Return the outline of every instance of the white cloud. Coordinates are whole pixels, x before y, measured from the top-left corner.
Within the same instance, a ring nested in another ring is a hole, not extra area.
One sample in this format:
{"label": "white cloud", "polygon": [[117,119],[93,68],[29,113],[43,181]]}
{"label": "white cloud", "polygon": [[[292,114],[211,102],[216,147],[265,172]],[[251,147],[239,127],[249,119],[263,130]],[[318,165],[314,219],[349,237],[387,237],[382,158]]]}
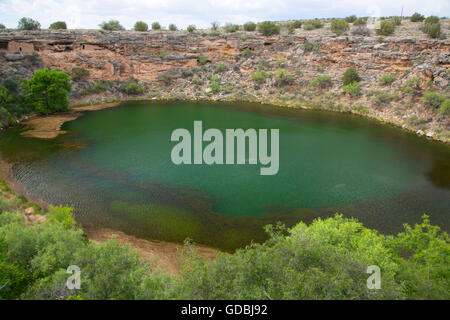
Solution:
{"label": "white cloud", "polygon": [[39,20],[43,28],[47,28],[52,22],[60,20],[66,21],[70,28],[98,28],[98,24],[105,20],[118,19],[126,28],[130,29],[138,19],[149,23],[157,21],[167,26],[170,22],[184,28],[189,24],[195,24],[199,27],[209,27],[211,21],[242,23],[250,21],[302,19],[320,17],[342,17],[352,14],[363,16],[370,15],[377,11],[381,16],[400,15],[402,7],[404,15],[410,15],[416,11],[429,15],[449,16],[450,12],[449,0],[435,0],[426,2],[422,0],[342,0],[338,1],[328,0],[215,0],[108,0],[104,1],[96,0],[0,0],[0,22],[11,28],[16,27],[19,19],[24,16]]}

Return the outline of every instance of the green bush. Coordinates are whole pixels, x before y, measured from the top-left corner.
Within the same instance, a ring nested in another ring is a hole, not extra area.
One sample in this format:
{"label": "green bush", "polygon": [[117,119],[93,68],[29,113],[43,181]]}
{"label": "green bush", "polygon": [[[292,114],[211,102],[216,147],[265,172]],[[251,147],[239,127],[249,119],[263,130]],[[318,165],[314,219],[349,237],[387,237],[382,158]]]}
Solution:
{"label": "green bush", "polygon": [[201,79],[194,77],[191,82],[192,84],[199,85],[203,85],[204,83],[205,82]]}
{"label": "green bush", "polygon": [[310,83],[311,87],[318,89],[326,89],[331,87],[332,85],[332,80],[330,76],[328,75],[319,75],[313,79]]}
{"label": "green bush", "polygon": [[357,20],[357,16],[356,15],[352,15],[350,16],[349,16],[345,18],[345,22],[349,23],[353,23]]}
{"label": "green bush", "polygon": [[169,24],[169,30],[172,31],[177,31],[177,26],[174,24]]}
{"label": "green bush", "polygon": [[221,62],[216,66],[215,71],[217,73],[221,73],[227,70],[227,67],[225,63]]}
{"label": "green bush", "polygon": [[441,28],[440,19],[436,16],[430,16],[425,19],[421,28],[421,30],[425,33],[431,38],[439,38],[441,34]]}
{"label": "green bush", "polygon": [[415,12],[417,13],[415,13],[410,17],[410,21],[413,22],[421,22],[426,19],[425,18],[422,14]]}
{"label": "green bush", "polygon": [[190,33],[194,32],[195,30],[196,32],[196,26],[194,25],[190,25],[187,27],[187,31]]}
{"label": "green bush", "polygon": [[216,94],[220,92],[221,91],[221,87],[219,82],[218,81],[218,77],[219,76],[215,75],[211,77],[211,81],[209,85],[208,86],[211,90],[212,93]]}
{"label": "green bush", "polygon": [[250,57],[254,55],[254,52],[249,48],[244,49],[241,53],[241,57],[242,56],[247,58]]}
{"label": "green bush", "polygon": [[384,74],[379,80],[379,82],[378,82],[380,86],[389,86],[396,80],[396,76],[394,75],[388,74]]}
{"label": "green bush", "polygon": [[36,112],[42,114],[47,114],[59,111],[66,111],[68,108],[68,102],[67,95],[71,90],[70,77],[65,72],[57,70],[50,70],[46,68],[35,71],[34,76],[22,85],[26,93],[26,102],[33,107]]}
{"label": "green bush", "polygon": [[252,22],[248,22],[243,25],[244,30],[247,31],[251,32],[256,30],[256,23]]}
{"label": "green bush", "polygon": [[391,20],[395,26],[397,26],[401,25],[402,21],[401,17],[395,16],[391,18]]}
{"label": "green bush", "polygon": [[125,29],[120,23],[118,20],[111,20],[107,22],[104,21],[99,25],[102,30],[109,31],[116,31],[125,30]]}
{"label": "green bush", "polygon": [[142,21],[137,21],[134,26],[134,31],[139,31],[143,32],[148,31],[148,24]]}
{"label": "green bush", "polygon": [[294,77],[292,74],[288,73],[286,69],[278,68],[280,69],[277,69],[275,74],[276,78],[275,78],[278,85],[279,86],[287,85],[292,83],[294,79]]}
{"label": "green bush", "polygon": [[315,19],[313,20],[308,20],[303,23],[303,26],[304,30],[312,30],[321,28],[325,25],[319,19]]}
{"label": "green bush", "polygon": [[67,29],[67,27],[66,22],[62,21],[58,21],[53,23],[49,26],[49,29],[56,30],[60,30]]}
{"label": "green bush", "polygon": [[352,82],[352,83],[345,85],[342,87],[343,91],[345,94],[349,94],[352,98],[355,98],[360,96],[360,84],[357,82]]}
{"label": "green bush", "polygon": [[345,32],[349,30],[349,26],[347,22],[343,20],[339,19],[336,19],[331,22],[331,31],[337,35],[341,35],[345,33]]}
{"label": "green bush", "polygon": [[354,26],[365,26],[367,23],[367,19],[363,18],[360,18],[356,19],[353,23]]}
{"label": "green bush", "polygon": [[233,33],[239,30],[240,28],[240,26],[236,24],[226,23],[224,28],[225,30],[225,32],[229,33]]}
{"label": "green bush", "polygon": [[344,72],[343,77],[343,85],[347,85],[352,83],[361,81],[361,79],[359,75],[354,67],[350,67]]}
{"label": "green bush", "polygon": [[424,95],[421,101],[427,106],[433,109],[439,109],[444,102],[445,102],[446,98],[445,96],[433,91],[429,91],[424,94]]}
{"label": "green bush", "polygon": [[417,94],[421,89],[421,81],[419,77],[414,77],[408,80],[403,88],[403,92],[407,93],[408,94]]}
{"label": "green bush", "polygon": [[73,208],[69,207],[57,206],[52,206],[50,205],[49,209],[48,220],[49,222],[54,223],[60,223],[64,228],[68,229],[72,229],[75,225],[75,221],[73,217]]}
{"label": "green bush", "polygon": [[76,81],[81,80],[87,78],[90,74],[89,70],[87,70],[83,68],[73,68],[71,73],[72,77],[72,80]]}
{"label": "green bush", "polygon": [[161,30],[161,26],[159,22],[153,22],[152,25],[152,30]]}
{"label": "green bush", "polygon": [[206,57],[204,56],[200,56],[197,61],[197,64],[201,66],[205,65],[208,61]]}
{"label": "green bush", "polygon": [[41,25],[40,24],[39,22],[30,18],[29,18],[24,17],[19,20],[17,29],[22,30],[39,30]]}
{"label": "green bush", "polygon": [[258,33],[259,31],[262,35],[267,36],[275,35],[280,33],[280,26],[270,21],[265,21],[263,22],[262,22],[257,25]]}
{"label": "green bush", "polygon": [[374,96],[373,100],[372,100],[375,106],[379,107],[384,106],[388,104],[393,101],[396,97],[394,94],[391,94],[387,92],[380,91],[376,91],[375,93],[374,91]]}
{"label": "green bush", "polygon": [[128,95],[136,95],[141,94],[144,92],[144,88],[134,81],[129,81],[124,85],[126,86],[121,87],[121,91]]}
{"label": "green bush", "polygon": [[305,52],[314,52],[318,51],[319,47],[319,46],[316,42],[306,40],[302,47]]}
{"label": "green bush", "polygon": [[442,114],[449,115],[450,113],[450,99],[448,98],[446,98],[442,104],[440,106],[439,110]]}
{"label": "green bush", "polygon": [[268,76],[267,72],[264,70],[259,70],[251,74],[251,76],[254,82],[261,84],[265,83]]}
{"label": "green bush", "polygon": [[376,33],[379,35],[383,35],[385,36],[392,35],[395,31],[395,24],[390,20],[383,20],[385,21],[381,21],[379,29],[376,29]]}

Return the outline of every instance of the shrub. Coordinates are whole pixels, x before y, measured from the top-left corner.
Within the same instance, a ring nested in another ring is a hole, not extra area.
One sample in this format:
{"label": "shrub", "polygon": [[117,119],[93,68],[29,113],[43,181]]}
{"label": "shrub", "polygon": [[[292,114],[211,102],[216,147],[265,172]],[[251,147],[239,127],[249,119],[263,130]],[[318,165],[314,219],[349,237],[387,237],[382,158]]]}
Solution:
{"label": "shrub", "polygon": [[341,88],[343,89],[344,93],[348,94],[353,98],[360,96],[360,84],[357,82],[352,82],[352,83],[345,85]]}
{"label": "shrub", "polygon": [[403,88],[403,91],[408,94],[417,94],[421,89],[421,81],[419,77],[414,77],[408,80]]}
{"label": "shrub", "polygon": [[114,31],[125,30],[125,29],[120,23],[118,20],[111,20],[107,22],[103,21],[99,26],[100,26],[102,30],[110,31]]}
{"label": "shrub", "polygon": [[144,92],[144,88],[134,81],[128,81],[120,90],[128,95],[136,95],[141,94]]}
{"label": "shrub", "polygon": [[200,66],[204,65],[208,62],[206,57],[204,56],[200,56],[197,61],[198,65],[200,65]]}
{"label": "shrub", "polygon": [[168,27],[170,31],[177,31],[177,26],[174,24],[169,24],[169,27]]}
{"label": "shrub", "polygon": [[383,36],[391,35],[394,33],[395,29],[395,24],[390,20],[383,20],[385,21],[381,21],[379,29],[376,29],[376,33],[379,35],[385,35]]}
{"label": "shrub", "polygon": [[312,30],[321,28],[325,25],[318,19],[313,19],[315,20],[308,20],[303,23],[303,26],[304,30]]}
{"label": "shrub", "polygon": [[252,80],[257,83],[262,84],[266,82],[267,74],[265,70],[259,70],[251,74]]}
{"label": "shrub", "polygon": [[214,30],[218,30],[220,26],[220,23],[216,21],[212,21],[214,22],[211,22],[211,29]]}
{"label": "shrub", "polygon": [[244,30],[247,31],[251,32],[256,30],[256,23],[252,22],[248,22],[243,25]]}
{"label": "shrub", "polygon": [[425,33],[431,38],[439,38],[441,34],[441,27],[439,18],[436,16],[430,16],[425,19],[422,28],[421,26],[421,30]]}
{"label": "shrub", "polygon": [[302,21],[298,20],[295,20],[290,23],[292,26],[293,27],[296,29],[300,29],[302,26]]}
{"label": "shrub", "polygon": [[72,77],[72,80],[76,81],[81,80],[87,78],[90,74],[89,70],[87,70],[83,68],[73,68],[71,73]]}
{"label": "shrub", "polygon": [[201,79],[194,77],[191,82],[192,84],[199,85],[203,85],[204,83],[205,82]]}
{"label": "shrub", "polygon": [[387,104],[391,102],[395,99],[395,95],[386,92],[380,91],[376,91],[374,94],[373,102],[375,106],[382,106]]}
{"label": "shrub", "polygon": [[360,18],[356,19],[353,23],[354,26],[365,26],[367,24],[367,20],[364,18]]}
{"label": "shrub", "polygon": [[190,33],[194,32],[195,30],[196,32],[196,26],[194,25],[190,25],[187,27],[187,31]]}
{"label": "shrub", "polygon": [[312,41],[305,41],[305,42],[302,47],[305,52],[310,52],[314,51],[314,52],[318,51],[319,46],[318,45],[316,42]]}
{"label": "shrub", "polygon": [[279,34],[280,32],[280,26],[270,21],[266,21],[259,23],[257,27],[259,32],[265,36],[269,36]]}
{"label": "shrub", "polygon": [[161,26],[159,22],[153,22],[152,25],[152,30],[161,30]]}
{"label": "shrub", "polygon": [[148,31],[148,24],[142,21],[137,21],[134,26],[134,31],[139,31],[143,32]]}
{"label": "shrub", "polygon": [[395,26],[397,26],[401,25],[402,21],[402,19],[400,17],[396,16],[395,16],[391,18],[391,20]]}
{"label": "shrub", "polygon": [[425,93],[421,101],[427,106],[434,109],[439,109],[446,99],[446,97],[440,94],[433,91],[429,91]]}
{"label": "shrub", "polygon": [[19,20],[17,29],[22,30],[39,30],[41,25],[40,24],[39,22],[30,18],[29,18],[24,17]]}
{"label": "shrub", "polygon": [[75,225],[75,221],[73,217],[73,207],[53,206],[50,205],[49,209],[48,220],[51,223],[60,223],[64,228],[68,229],[72,229]]}
{"label": "shrub", "polygon": [[343,77],[343,85],[347,85],[352,83],[355,82],[359,82],[361,79],[359,75],[354,67],[350,67],[344,72]]}
{"label": "shrub", "polygon": [[221,87],[218,81],[218,77],[219,76],[215,75],[211,77],[211,81],[209,85],[209,89],[210,88],[212,93],[216,94],[220,92],[221,88]]}
{"label": "shrub", "polygon": [[396,75],[386,74],[380,78],[379,83],[380,86],[388,86],[392,84],[396,79]]}
{"label": "shrub", "polygon": [[215,71],[216,73],[220,73],[225,71],[226,69],[227,71],[227,67],[225,63],[221,62],[216,66]]}
{"label": "shrub", "polygon": [[450,99],[448,98],[446,98],[442,104],[440,106],[439,111],[443,114],[447,115],[450,114]]}
{"label": "shrub", "polygon": [[345,32],[349,30],[349,26],[347,22],[343,20],[339,19],[336,19],[331,22],[331,31],[337,35],[341,35],[345,33]]}
{"label": "shrub", "polygon": [[67,95],[71,90],[70,78],[64,71],[52,70],[46,68],[35,71],[34,76],[22,85],[26,93],[26,100],[28,104],[32,106],[37,113],[46,114],[52,113],[58,111],[64,111],[68,109],[68,104]]}
{"label": "shrub", "polygon": [[281,69],[277,69],[276,74],[276,79],[278,86],[280,86],[290,84],[293,82],[294,78],[294,76],[286,71],[287,70],[283,69],[279,68]]}
{"label": "shrub", "polygon": [[233,33],[239,30],[240,29],[239,25],[236,24],[226,23],[224,28],[225,30],[225,32],[229,33]]}
{"label": "shrub", "polygon": [[254,55],[254,53],[250,48],[246,48],[241,52],[241,56],[246,57],[246,58],[250,57]]}
{"label": "shrub", "polygon": [[357,19],[356,15],[353,15],[349,16],[345,18],[345,22],[350,23],[354,23]]}
{"label": "shrub", "polygon": [[426,19],[425,18],[422,14],[415,12],[417,13],[415,13],[410,17],[410,21],[413,22],[421,22]]}
{"label": "shrub", "polygon": [[191,70],[187,69],[183,69],[182,72],[182,76],[183,78],[187,78],[193,76],[193,72]]}
{"label": "shrub", "polygon": [[319,75],[311,81],[310,84],[313,88],[324,89],[330,88],[332,85],[332,80],[330,76],[328,75]]}
{"label": "shrub", "polygon": [[62,21],[58,21],[53,23],[49,26],[49,29],[56,30],[60,30],[67,29],[67,27],[66,22]]}

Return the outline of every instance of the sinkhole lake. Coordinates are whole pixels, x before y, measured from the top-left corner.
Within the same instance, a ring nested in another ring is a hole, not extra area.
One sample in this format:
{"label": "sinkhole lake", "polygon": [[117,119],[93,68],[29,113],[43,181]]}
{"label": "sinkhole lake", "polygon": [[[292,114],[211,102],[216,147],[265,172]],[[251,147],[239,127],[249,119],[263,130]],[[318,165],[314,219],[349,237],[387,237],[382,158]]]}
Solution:
{"label": "sinkhole lake", "polygon": [[[67,133],[51,140],[27,138],[20,135],[21,128],[13,128],[0,134],[0,150],[2,158],[12,164],[13,177],[22,184],[29,195],[52,204],[72,205],[75,209],[76,219],[86,228],[113,228],[142,238],[180,242],[189,237],[198,243],[230,251],[254,241],[263,241],[266,237],[262,226],[280,221],[290,226],[301,221],[308,223],[318,217],[328,217],[338,212],[346,216],[356,217],[367,226],[387,234],[401,232],[403,223],[413,224],[419,222],[423,213],[429,214],[433,223],[448,231],[450,210],[450,148],[445,144],[431,141],[374,121],[346,114],[299,110],[245,103],[215,103],[173,102],[169,103],[127,102],[118,107],[94,112],[87,112],[81,117],[62,126]],[[185,128],[192,132],[195,119],[203,121],[203,130],[215,127],[224,133],[227,128],[279,129],[279,173],[271,176],[260,175],[260,165],[174,165],[171,160],[171,151],[176,143],[170,141],[171,133],[178,128]]]}

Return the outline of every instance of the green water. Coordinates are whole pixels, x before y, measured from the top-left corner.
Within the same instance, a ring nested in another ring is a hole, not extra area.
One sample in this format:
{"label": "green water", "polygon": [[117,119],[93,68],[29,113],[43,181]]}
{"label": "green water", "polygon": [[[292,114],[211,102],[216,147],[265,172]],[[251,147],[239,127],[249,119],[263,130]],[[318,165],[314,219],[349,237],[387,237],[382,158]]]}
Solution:
{"label": "green water", "polygon": [[[51,203],[73,205],[76,210],[76,219],[86,227],[103,227],[116,228],[143,238],[182,242],[187,237],[203,244],[230,250],[266,238],[262,229],[265,224],[281,221],[289,225],[331,215],[337,212],[356,217],[369,226],[386,233],[398,232],[404,222],[417,223],[424,212],[430,214],[433,222],[447,230],[450,204],[450,148],[443,144],[416,137],[394,128],[349,115],[287,109],[252,104],[196,103],[135,103],[125,103],[121,107],[88,113],[77,120],[64,124],[63,129],[69,133],[49,141],[20,137],[17,130],[9,130],[0,139],[1,156],[14,164],[13,173],[29,193]],[[280,162],[278,175],[264,177],[259,174],[260,165],[174,165],[170,159],[171,150],[176,143],[170,141],[171,131],[183,127],[193,132],[194,120],[203,120],[203,129],[216,128],[224,132],[228,128],[280,129]]]}

